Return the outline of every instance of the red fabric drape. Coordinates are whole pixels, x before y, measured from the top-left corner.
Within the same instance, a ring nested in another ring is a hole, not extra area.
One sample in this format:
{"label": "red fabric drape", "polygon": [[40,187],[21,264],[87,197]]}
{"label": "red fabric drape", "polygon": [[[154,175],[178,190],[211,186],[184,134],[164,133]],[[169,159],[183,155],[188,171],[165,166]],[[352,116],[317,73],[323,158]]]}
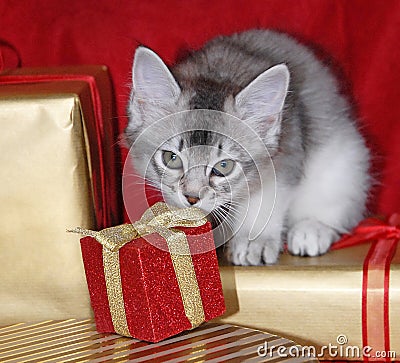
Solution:
{"label": "red fabric drape", "polygon": [[[147,45],[159,53],[168,63],[172,63],[186,48],[198,48],[207,40],[218,34],[226,34],[256,27],[279,29],[299,37],[302,41],[316,45],[318,53],[330,62],[342,77],[344,92],[352,94],[362,129],[373,151],[374,161],[373,171],[378,183],[370,205],[371,211],[388,214],[400,209],[400,108],[397,104],[400,93],[400,48],[397,43],[400,36],[400,0],[324,0],[262,0],[258,1],[244,0],[231,1],[227,0],[164,1],[92,0],[61,0],[55,1],[27,0],[23,2],[0,1],[0,49],[9,44],[4,51],[2,60],[5,65],[15,66],[20,58],[23,66],[38,66],[84,64],[104,64],[109,66],[114,81],[119,119],[109,122],[118,122],[121,132],[126,124],[125,111],[129,93],[130,74],[134,48],[140,43]],[[13,49],[20,54],[11,54]],[[122,152],[122,160],[127,153]]]}

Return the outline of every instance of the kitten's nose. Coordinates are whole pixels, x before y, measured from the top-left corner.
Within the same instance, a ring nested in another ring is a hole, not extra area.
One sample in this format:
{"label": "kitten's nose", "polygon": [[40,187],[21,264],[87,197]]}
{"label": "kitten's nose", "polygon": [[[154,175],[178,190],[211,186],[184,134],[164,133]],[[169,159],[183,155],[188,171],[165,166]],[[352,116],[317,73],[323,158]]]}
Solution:
{"label": "kitten's nose", "polygon": [[186,198],[191,205],[192,205],[196,204],[199,200],[199,198],[197,197],[192,196],[188,195],[185,195]]}

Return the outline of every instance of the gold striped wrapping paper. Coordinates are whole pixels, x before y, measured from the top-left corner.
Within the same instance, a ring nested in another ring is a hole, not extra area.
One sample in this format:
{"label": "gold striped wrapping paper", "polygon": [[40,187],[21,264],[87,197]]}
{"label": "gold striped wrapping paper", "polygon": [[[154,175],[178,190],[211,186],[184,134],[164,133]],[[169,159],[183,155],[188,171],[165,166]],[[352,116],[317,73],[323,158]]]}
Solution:
{"label": "gold striped wrapping paper", "polygon": [[266,342],[270,345],[290,347],[296,344],[293,341],[274,335],[255,330],[224,324],[207,323],[192,331],[186,332],[158,343],[149,343],[112,334],[101,334],[96,332],[94,322],[90,320],[79,320],[71,319],[59,321],[46,321],[38,323],[22,323],[0,328],[0,359],[1,363],[22,362],[123,362],[131,361],[136,362],[210,362],[241,362],[245,361],[254,362],[283,362],[292,363],[317,362],[317,359],[301,357],[296,358],[262,357],[257,356],[257,348]]}

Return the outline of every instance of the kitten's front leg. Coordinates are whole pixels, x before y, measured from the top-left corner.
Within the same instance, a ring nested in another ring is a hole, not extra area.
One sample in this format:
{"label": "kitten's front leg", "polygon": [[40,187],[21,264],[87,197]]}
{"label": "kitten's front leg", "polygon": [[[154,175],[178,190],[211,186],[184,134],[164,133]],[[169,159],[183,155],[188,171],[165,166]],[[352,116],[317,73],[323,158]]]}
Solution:
{"label": "kitten's front leg", "polygon": [[283,246],[281,234],[283,229],[284,217],[288,202],[290,199],[290,191],[286,190],[277,194],[277,196],[284,195],[286,198],[282,200],[275,199],[274,187],[266,187],[263,193],[256,194],[251,202],[250,202],[246,217],[235,235],[228,244],[228,258],[234,265],[259,265],[272,264],[276,263]]}

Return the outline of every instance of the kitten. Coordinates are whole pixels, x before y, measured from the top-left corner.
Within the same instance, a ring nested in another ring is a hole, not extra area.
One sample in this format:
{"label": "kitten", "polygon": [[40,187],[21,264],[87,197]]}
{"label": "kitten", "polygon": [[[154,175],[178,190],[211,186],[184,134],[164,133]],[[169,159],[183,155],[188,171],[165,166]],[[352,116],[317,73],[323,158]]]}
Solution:
{"label": "kitten", "polygon": [[236,265],[272,264],[276,262],[283,245],[283,241],[287,241],[289,251],[294,255],[315,256],[325,253],[339,236],[357,224],[363,215],[370,182],[369,170],[369,153],[350,115],[348,103],[338,90],[337,82],[327,68],[305,47],[287,35],[269,30],[252,30],[230,36],[218,36],[170,70],[154,52],[142,46],[136,50],[133,67],[133,86],[129,108],[129,122],[124,135],[129,147],[133,145],[132,157],[136,169],[148,182],[162,191],[166,202],[181,207],[196,206],[211,214],[222,226],[220,233],[225,239],[230,238],[227,250],[229,260]]}

